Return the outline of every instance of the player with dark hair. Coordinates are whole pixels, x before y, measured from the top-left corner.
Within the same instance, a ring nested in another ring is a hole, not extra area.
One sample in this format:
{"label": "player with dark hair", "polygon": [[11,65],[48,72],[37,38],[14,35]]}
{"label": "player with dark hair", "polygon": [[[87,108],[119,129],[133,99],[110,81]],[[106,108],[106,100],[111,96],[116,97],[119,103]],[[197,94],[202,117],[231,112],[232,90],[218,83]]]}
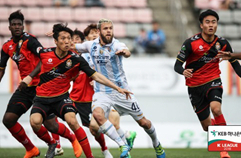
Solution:
{"label": "player with dark hair", "polygon": [[[32,35],[23,32],[24,28],[23,24],[24,20],[24,17],[20,10],[18,10],[12,13],[11,13],[8,19],[9,23],[9,29],[12,35],[12,38],[4,44],[2,48],[0,58],[1,56],[0,65],[0,82],[4,75],[7,62],[10,57],[15,61],[18,67],[20,74],[22,80],[25,77],[35,68],[39,61],[39,59],[36,54],[39,49],[42,49],[42,46],[36,38]],[[35,90],[37,85],[39,81],[39,75],[33,78],[32,82],[24,86],[27,88],[21,89],[21,86],[14,92],[9,102],[5,113],[3,117],[3,123],[13,136],[16,139],[25,146],[26,152],[24,158],[28,158],[33,157],[40,155],[40,152],[38,148],[34,146],[26,134],[23,127],[18,123],[18,119],[32,106],[32,101],[35,96],[36,92]],[[56,129],[55,121],[50,116],[43,124],[50,130]]]}
{"label": "player with dark hair", "polygon": [[[228,41],[222,37],[218,37],[215,33],[217,28],[219,17],[215,11],[211,10],[206,10],[200,14],[199,18],[200,24],[201,29],[202,29],[201,33],[195,35],[184,42],[178,55],[174,68],[176,72],[180,74],[185,76],[186,82],[187,87],[188,85],[188,92],[191,103],[195,112],[196,113],[204,131],[208,131],[208,125],[226,125],[226,122],[222,113],[221,107],[223,90],[220,76],[219,61],[217,57],[218,51],[228,51],[232,52],[232,49]],[[240,64],[236,60],[231,59],[230,62],[236,73],[241,77],[241,73]],[[230,158],[229,154],[225,151],[220,152],[221,158]],[[211,119],[210,114],[210,107],[214,118],[215,119]],[[185,61],[186,63],[185,70],[182,66]]]}
{"label": "player with dark hair", "polygon": [[85,38],[85,36],[81,31],[76,28],[73,32],[73,38],[71,38],[75,41],[79,41],[77,42],[80,43],[84,42]]}
{"label": "player with dark hair", "polygon": [[[82,150],[80,146],[76,148],[79,140],[80,144],[82,141],[88,143],[87,137],[84,131],[80,126],[77,121],[75,114],[76,110],[72,102],[69,98],[69,94],[68,91],[70,87],[70,80],[78,74],[80,70],[84,71],[85,73],[93,79],[114,89],[123,94],[126,94],[126,99],[128,99],[130,92],[117,86],[111,82],[102,75],[98,73],[91,69],[86,61],[80,56],[70,50],[72,41],[73,31],[66,26],[62,24],[56,24],[53,28],[53,36],[57,47],[39,50],[39,56],[42,64],[41,68],[40,77],[40,82],[36,89],[37,92],[31,112],[30,121],[32,127],[35,132],[40,130],[42,123],[46,118],[46,117],[52,113],[54,113],[59,117],[66,121],[70,128],[73,130],[78,141],[76,144],[76,139],[72,141],[72,144],[75,152],[75,156],[78,157],[81,155]],[[40,71],[37,67],[30,75],[35,76]],[[61,132],[57,130],[56,134],[61,134]],[[85,138],[81,135],[84,133],[85,134]]]}

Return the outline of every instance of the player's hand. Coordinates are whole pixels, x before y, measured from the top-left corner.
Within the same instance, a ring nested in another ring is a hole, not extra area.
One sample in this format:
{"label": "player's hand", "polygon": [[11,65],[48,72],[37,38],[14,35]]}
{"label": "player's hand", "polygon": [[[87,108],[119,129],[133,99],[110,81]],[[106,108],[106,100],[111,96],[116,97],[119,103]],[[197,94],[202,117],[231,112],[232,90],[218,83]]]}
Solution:
{"label": "player's hand", "polygon": [[45,36],[52,37],[54,33],[51,31],[44,34],[47,35]]}
{"label": "player's hand", "polygon": [[20,83],[18,88],[20,91],[26,89],[31,82],[32,81],[32,77],[30,77],[29,75],[25,77]]}
{"label": "player's hand", "polygon": [[130,97],[131,100],[131,98],[130,94],[134,94],[133,93],[125,89],[123,89],[119,87],[117,90],[118,92],[126,95],[126,96],[127,101]]}
{"label": "player's hand", "polygon": [[115,53],[117,55],[126,55],[126,51],[124,50],[120,50]]}
{"label": "player's hand", "polygon": [[186,69],[183,71],[183,75],[187,78],[191,78],[193,76],[192,71],[193,73],[193,69]]}
{"label": "player's hand", "polygon": [[219,51],[217,55],[219,59],[220,57],[222,62],[223,59],[224,60],[230,60],[232,58],[231,53],[232,52]]}

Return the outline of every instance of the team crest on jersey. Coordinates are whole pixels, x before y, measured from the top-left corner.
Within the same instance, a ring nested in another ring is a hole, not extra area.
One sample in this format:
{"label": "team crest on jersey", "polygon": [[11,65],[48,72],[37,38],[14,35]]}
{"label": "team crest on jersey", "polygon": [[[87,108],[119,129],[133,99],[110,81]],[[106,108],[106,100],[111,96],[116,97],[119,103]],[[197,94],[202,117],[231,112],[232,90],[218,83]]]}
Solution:
{"label": "team crest on jersey", "polygon": [[103,54],[104,51],[102,50],[100,50],[100,54]]}
{"label": "team crest on jersey", "polygon": [[72,64],[72,60],[70,59],[69,58],[66,62],[66,66],[64,66],[68,69],[71,68]]}
{"label": "team crest on jersey", "polygon": [[107,49],[110,53],[111,52],[111,48],[109,47],[107,47]]}
{"label": "team crest on jersey", "polygon": [[215,47],[218,51],[219,50],[221,49],[221,46],[219,42],[216,42]]}

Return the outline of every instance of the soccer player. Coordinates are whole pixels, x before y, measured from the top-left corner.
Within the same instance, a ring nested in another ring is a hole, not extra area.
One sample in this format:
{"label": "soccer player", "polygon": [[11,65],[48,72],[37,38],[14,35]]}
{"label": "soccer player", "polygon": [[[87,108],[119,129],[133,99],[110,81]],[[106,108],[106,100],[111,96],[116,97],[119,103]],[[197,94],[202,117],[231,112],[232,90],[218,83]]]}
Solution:
{"label": "soccer player", "polygon": [[[56,24],[53,28],[53,36],[57,47],[53,48],[43,49],[39,51],[39,54],[42,65],[40,75],[40,82],[36,89],[36,93],[37,92],[31,112],[30,121],[32,127],[36,134],[41,128],[42,123],[46,118],[46,117],[52,113],[56,114],[59,117],[66,121],[70,128],[73,130],[78,141],[76,144],[76,139],[73,139],[72,143],[76,157],[80,157],[82,150],[80,146],[76,148],[77,145],[79,145],[78,140],[81,144],[81,141],[88,143],[87,137],[82,138],[82,135],[86,135],[83,129],[79,125],[75,116],[76,110],[74,106],[73,107],[73,102],[69,99],[69,95],[68,91],[70,87],[70,80],[79,73],[80,70],[84,71],[85,73],[93,79],[112,88],[126,96],[127,100],[130,96],[131,92],[130,92],[115,85],[102,75],[98,73],[91,69],[85,59],[74,52],[70,51],[72,40],[73,31],[66,26],[61,24]],[[39,71],[35,69],[28,78],[27,83],[31,80],[31,76],[37,75]],[[53,132],[54,133],[59,134],[63,133],[61,131]],[[37,134],[39,138],[43,139],[38,134]]]}
{"label": "soccer player", "polygon": [[[215,11],[211,10],[206,10],[199,15],[200,26],[202,30],[201,32],[186,40],[183,44],[177,58],[174,68],[176,72],[180,74],[185,76],[189,97],[194,110],[202,126],[204,131],[208,131],[208,125],[226,125],[226,122],[222,113],[221,107],[222,99],[222,92],[223,92],[221,79],[220,77],[219,60],[217,57],[218,51],[228,51],[232,52],[232,49],[228,41],[222,37],[218,37],[215,33],[217,28],[219,17]],[[241,71],[239,63],[235,60],[231,59],[230,62],[235,71],[240,77]],[[221,158],[230,158],[229,154],[225,151],[220,152]],[[214,118],[215,119],[211,119],[210,114],[210,107]],[[185,61],[186,63],[185,70],[182,66]]]}
{"label": "soccer player", "polygon": [[[40,60],[37,55],[37,51],[43,47],[39,42],[34,36],[27,33],[23,32],[24,28],[23,24],[24,20],[23,14],[19,10],[10,14],[9,19],[9,29],[11,32],[12,38],[4,44],[1,51],[0,70],[0,82],[4,74],[6,65],[9,57],[16,62],[20,73],[21,79],[25,80],[24,79],[36,66]],[[24,158],[29,158],[34,157],[40,155],[39,149],[33,145],[31,141],[26,134],[23,127],[18,123],[18,119],[32,106],[33,97],[34,99],[36,92],[36,87],[39,82],[39,76],[37,76],[32,79],[32,82],[27,85],[22,89],[20,84],[19,88],[14,92],[9,102],[5,113],[3,119],[3,123],[16,140],[18,140],[25,147],[26,151]],[[54,121],[54,117],[50,116],[44,122],[45,127],[50,131],[58,129],[58,124]],[[52,144],[47,144],[49,145],[49,149],[47,153],[51,152],[51,148]],[[43,135],[45,133],[40,133]],[[55,143],[53,140],[53,144]]]}
{"label": "soccer player", "polygon": [[[137,122],[146,132],[151,138],[155,149],[157,158],[165,158],[165,152],[162,147],[157,137],[155,129],[152,123],[147,119],[146,119],[135,98],[134,95],[131,95],[131,99],[126,100],[124,95],[114,92],[110,87],[106,86],[96,83],[94,87],[95,92],[93,97],[92,108],[93,116],[97,122],[100,127],[101,132],[107,135],[119,145],[122,153],[121,153],[120,157],[123,158],[127,157],[130,148],[120,137],[113,124],[107,119],[112,105],[117,111],[121,116],[127,114],[132,116]],[[131,54],[125,44],[120,42],[113,37],[113,24],[111,20],[106,19],[102,19],[98,22],[97,27],[99,31],[99,37],[93,41],[87,41],[81,44],[75,44],[76,49],[81,52],[89,52],[92,60],[94,64],[96,71],[102,74],[117,85],[125,89],[129,89],[126,78],[123,68],[122,64],[123,56],[128,58]]]}

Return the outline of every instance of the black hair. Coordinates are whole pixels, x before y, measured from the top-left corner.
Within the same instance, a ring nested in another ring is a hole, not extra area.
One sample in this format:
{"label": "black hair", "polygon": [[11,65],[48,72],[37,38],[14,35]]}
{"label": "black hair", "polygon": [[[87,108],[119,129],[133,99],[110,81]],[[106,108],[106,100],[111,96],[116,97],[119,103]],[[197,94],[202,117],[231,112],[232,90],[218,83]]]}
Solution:
{"label": "black hair", "polygon": [[59,33],[62,31],[64,31],[68,32],[71,36],[71,39],[73,35],[73,31],[69,28],[68,29],[67,24],[55,24],[53,27],[53,31],[52,32],[54,33],[53,36],[55,40],[58,40]]}
{"label": "black hair", "polygon": [[85,37],[84,33],[77,29],[77,28],[73,31],[73,35],[78,35],[80,37],[81,41],[84,41]]}
{"label": "black hair", "polygon": [[9,25],[11,25],[11,21],[14,19],[18,19],[22,21],[22,24],[24,20],[24,16],[21,12],[21,10],[18,10],[10,14],[9,19],[8,17]]}
{"label": "black hair", "polygon": [[218,15],[215,11],[209,9],[203,12],[199,15],[199,22],[202,23],[203,23],[203,19],[208,16],[211,15],[215,17],[216,17],[217,21],[219,20],[219,16]]}
{"label": "black hair", "polygon": [[93,24],[88,25],[84,30],[84,35],[87,36],[89,35],[90,31],[94,29],[97,30],[97,24],[91,23]]}

